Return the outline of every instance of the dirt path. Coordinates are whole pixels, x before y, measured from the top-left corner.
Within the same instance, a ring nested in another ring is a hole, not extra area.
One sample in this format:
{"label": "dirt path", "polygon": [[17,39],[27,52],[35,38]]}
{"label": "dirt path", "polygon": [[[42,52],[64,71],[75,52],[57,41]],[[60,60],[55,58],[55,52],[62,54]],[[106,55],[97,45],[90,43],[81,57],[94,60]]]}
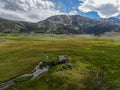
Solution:
{"label": "dirt path", "polygon": [[[41,69],[40,70],[40,65],[44,64],[40,61],[35,67],[32,71],[35,71],[29,74],[24,74],[20,76],[18,76],[18,77],[2,83],[0,85],[0,90],[4,90],[3,89],[8,87],[14,84],[16,79],[24,77],[27,77],[32,76],[31,80],[35,79],[37,77],[41,74],[48,71],[49,70],[49,66],[44,67]],[[46,54],[42,52],[42,53],[46,58],[43,60],[48,60],[49,58],[50,57]]]}

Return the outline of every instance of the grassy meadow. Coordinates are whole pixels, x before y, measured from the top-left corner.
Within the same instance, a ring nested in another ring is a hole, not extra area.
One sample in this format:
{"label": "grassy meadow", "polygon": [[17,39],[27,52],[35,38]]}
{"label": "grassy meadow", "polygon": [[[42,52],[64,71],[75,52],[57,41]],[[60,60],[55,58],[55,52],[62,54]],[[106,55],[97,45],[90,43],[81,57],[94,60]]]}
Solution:
{"label": "grassy meadow", "polygon": [[[69,63],[65,64],[59,64],[51,67],[48,72],[41,75],[34,80],[27,80],[29,79],[18,81],[14,85],[7,88],[5,89],[8,90],[109,90],[113,89],[120,88],[120,41],[116,40],[117,41],[113,40],[109,39],[109,40],[102,38],[103,39],[95,38],[85,38],[78,36],[56,36],[52,35],[50,36],[0,36],[0,82],[3,82],[11,79],[25,73],[30,72],[34,67],[40,60],[46,62],[52,62],[57,61],[57,57],[60,55],[68,55],[70,60]],[[44,61],[45,57],[41,52],[45,52],[49,57],[48,61]]]}

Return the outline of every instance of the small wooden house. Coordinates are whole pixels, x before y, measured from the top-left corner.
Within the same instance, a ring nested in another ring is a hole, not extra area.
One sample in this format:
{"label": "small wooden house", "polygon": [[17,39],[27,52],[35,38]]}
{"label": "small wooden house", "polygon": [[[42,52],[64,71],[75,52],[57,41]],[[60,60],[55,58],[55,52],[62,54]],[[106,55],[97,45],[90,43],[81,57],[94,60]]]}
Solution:
{"label": "small wooden house", "polygon": [[60,55],[62,56],[58,56],[59,62],[62,63],[68,63],[69,61],[69,59],[67,55]]}

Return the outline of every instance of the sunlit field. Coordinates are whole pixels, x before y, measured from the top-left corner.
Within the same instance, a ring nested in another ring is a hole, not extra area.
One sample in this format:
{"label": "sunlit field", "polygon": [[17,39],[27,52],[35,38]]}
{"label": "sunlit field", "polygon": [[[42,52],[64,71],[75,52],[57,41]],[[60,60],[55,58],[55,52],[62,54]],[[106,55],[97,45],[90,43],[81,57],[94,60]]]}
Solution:
{"label": "sunlit field", "polygon": [[[45,35],[46,36],[0,36],[0,82],[3,82],[9,80],[25,73],[30,72],[34,67],[40,60],[49,63],[49,62],[53,62],[58,60],[57,57],[61,55],[68,55],[69,57],[69,63],[64,64],[60,64],[50,67],[49,71],[41,75],[34,80],[28,80],[28,79],[21,81],[16,82],[16,84],[5,89],[8,90],[108,90],[120,88],[120,41],[116,40],[113,40],[109,39],[109,40],[102,38],[101,39],[97,37],[85,38],[81,36],[65,36],[63,35],[59,36],[55,36],[53,35],[49,36]],[[41,53],[44,52],[50,57],[47,61],[44,61],[45,56]],[[68,68],[69,65],[72,68]]]}

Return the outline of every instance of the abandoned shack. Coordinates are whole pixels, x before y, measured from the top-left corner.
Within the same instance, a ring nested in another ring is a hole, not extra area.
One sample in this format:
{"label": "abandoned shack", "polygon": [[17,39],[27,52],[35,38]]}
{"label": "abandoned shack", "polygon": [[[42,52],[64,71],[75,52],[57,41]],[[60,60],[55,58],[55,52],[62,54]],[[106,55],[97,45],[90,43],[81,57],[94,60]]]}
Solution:
{"label": "abandoned shack", "polygon": [[59,62],[62,63],[68,63],[69,61],[69,59],[67,55],[60,55],[62,56],[58,56]]}

